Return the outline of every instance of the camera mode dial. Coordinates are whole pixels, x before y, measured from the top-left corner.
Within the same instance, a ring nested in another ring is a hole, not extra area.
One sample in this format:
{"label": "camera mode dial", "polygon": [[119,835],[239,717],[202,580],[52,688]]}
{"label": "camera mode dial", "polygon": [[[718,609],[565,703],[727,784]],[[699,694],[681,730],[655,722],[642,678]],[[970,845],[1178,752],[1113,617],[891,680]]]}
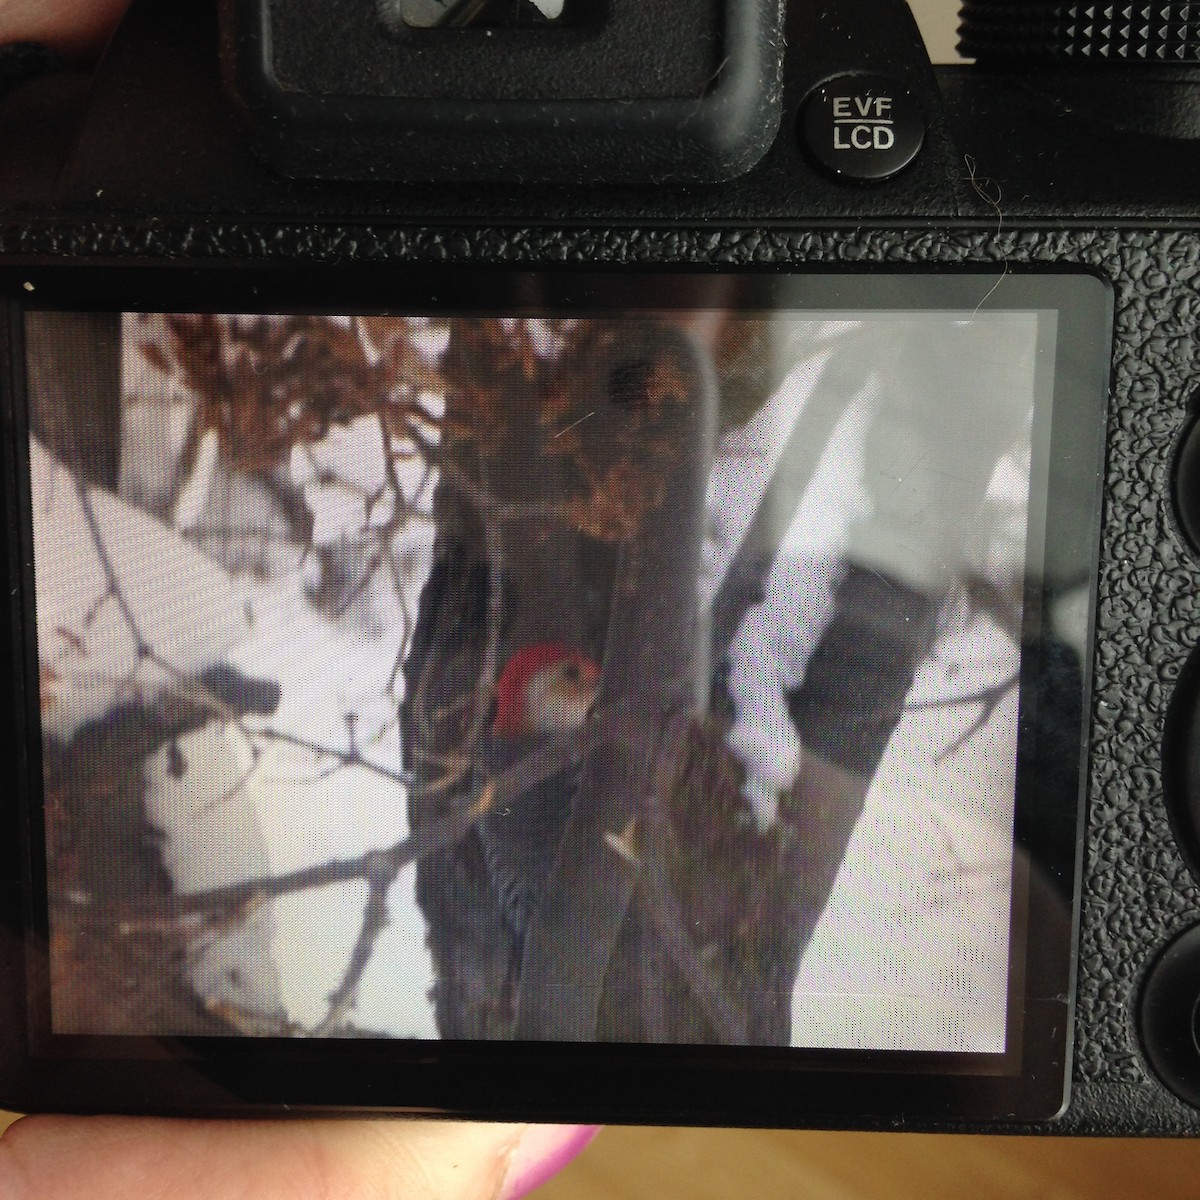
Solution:
{"label": "camera mode dial", "polygon": [[1200,6],[1192,0],[1157,0],[1153,3],[1060,3],[1019,0],[966,0],[961,11],[959,52],[984,63],[1074,62],[1169,65],[1200,63]]}

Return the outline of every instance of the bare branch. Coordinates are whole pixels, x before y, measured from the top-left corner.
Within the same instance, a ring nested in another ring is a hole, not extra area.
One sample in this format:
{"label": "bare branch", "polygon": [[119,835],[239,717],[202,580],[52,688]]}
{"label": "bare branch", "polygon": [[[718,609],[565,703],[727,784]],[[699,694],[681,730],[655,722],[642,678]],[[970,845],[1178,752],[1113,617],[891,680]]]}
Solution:
{"label": "bare branch", "polygon": [[394,771],[364,757],[358,747],[352,742],[349,750],[319,744],[277,729],[266,728],[251,732],[249,736],[266,741],[286,744],[308,752],[319,758],[333,759],[340,767],[359,767],[401,787],[408,787],[412,781],[408,773]]}
{"label": "bare branch", "polygon": [[376,941],[388,924],[387,895],[395,876],[391,872],[391,863],[382,859],[380,872],[368,876],[368,893],[357,939],[349,959],[342,981],[329,998],[328,1012],[312,1032],[312,1036],[319,1037],[325,1036],[344,1023],[356,1004],[359,985],[373,954]]}
{"label": "bare branch", "polygon": [[117,606],[134,642],[135,653],[139,662],[149,660],[175,675],[179,675],[169,663],[159,659],[142,633],[140,626],[121,588],[118,576],[104,540],[92,503],[89,488],[80,474],[72,468],[67,468],[105,578],[107,591],[103,599],[111,598]]}
{"label": "bare branch", "polygon": [[501,499],[483,482],[470,476],[452,457],[443,453],[440,447],[409,422],[404,430],[427,462],[437,469],[443,479],[481,514],[488,514],[501,523],[534,519],[565,519],[570,509],[563,501],[509,501]]}
{"label": "bare branch", "polygon": [[952,756],[988,724],[1000,704],[1019,685],[1020,675],[1018,671],[999,683],[968,693],[908,703],[904,705],[905,711],[917,711],[957,707],[972,704],[980,704],[981,708],[972,724],[937,754],[935,760],[940,762]]}
{"label": "bare branch", "polygon": [[[369,851],[354,858],[331,860],[281,875],[258,878],[175,896],[163,910],[135,912],[123,919],[214,913],[260,904],[262,900],[361,879],[369,880],[386,875],[390,885],[404,868],[427,856],[457,844],[486,812],[497,806],[516,804],[542,781],[578,761],[583,754],[606,738],[637,736],[638,724],[629,710],[617,710],[592,719],[580,734],[552,738],[485,784],[478,797],[422,827],[417,833],[385,849]],[[418,803],[425,792],[419,791],[414,798]]]}

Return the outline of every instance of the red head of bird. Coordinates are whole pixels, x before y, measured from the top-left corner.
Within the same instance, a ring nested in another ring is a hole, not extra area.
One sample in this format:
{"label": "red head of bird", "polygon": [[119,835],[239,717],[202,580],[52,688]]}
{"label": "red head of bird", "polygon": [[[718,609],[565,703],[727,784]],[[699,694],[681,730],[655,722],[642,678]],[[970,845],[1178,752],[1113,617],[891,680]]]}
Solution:
{"label": "red head of bird", "polygon": [[600,683],[600,670],[590,657],[578,650],[557,642],[531,644],[517,651],[506,663],[497,681],[493,733],[504,736],[565,732],[580,728],[591,710]]}

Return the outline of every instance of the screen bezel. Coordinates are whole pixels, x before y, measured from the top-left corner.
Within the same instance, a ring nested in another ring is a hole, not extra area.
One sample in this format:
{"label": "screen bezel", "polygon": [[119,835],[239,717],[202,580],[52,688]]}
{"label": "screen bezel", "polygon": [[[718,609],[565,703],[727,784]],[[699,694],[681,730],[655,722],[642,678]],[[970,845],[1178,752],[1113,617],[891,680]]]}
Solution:
{"label": "screen bezel", "polygon": [[[1010,1050],[1002,1055],[685,1046],[419,1041],[309,1041],[238,1038],[134,1038],[51,1034],[48,1023],[44,836],[40,819],[40,737],[26,686],[33,627],[22,325],[26,310],[381,313],[468,312],[506,315],[706,307],[735,279],[741,292],[737,307],[859,311],[1050,310],[1056,314],[1057,333],[1050,372],[1052,394],[1046,462],[1043,580],[1085,568],[1095,580],[1112,329],[1112,288],[1099,277],[1076,271],[880,269],[849,271],[764,269],[721,272],[680,267],[613,273],[438,268],[265,269],[221,267],[35,267],[0,270],[0,299],[7,307],[0,352],[4,397],[4,480],[12,640],[4,649],[15,688],[3,692],[8,760],[17,765],[19,803],[5,810],[2,912],[4,1045],[0,1050],[0,1083],[6,1104],[28,1111],[261,1112],[267,1109],[390,1111],[520,1119],[888,1127],[1048,1120],[1067,1100],[1083,809],[1087,661],[1079,693],[1069,698],[1079,753],[1071,763],[1054,763],[1055,796],[1039,790],[1039,716],[1028,722],[1038,682],[1023,653],[1016,841],[1038,868],[1016,854],[1009,1002]],[[1029,811],[1049,800],[1059,805],[1063,819],[1052,829],[1030,826]],[[1040,593],[1026,598],[1035,612],[1050,598]],[[1090,495],[1077,487],[1079,478],[1096,480]]]}

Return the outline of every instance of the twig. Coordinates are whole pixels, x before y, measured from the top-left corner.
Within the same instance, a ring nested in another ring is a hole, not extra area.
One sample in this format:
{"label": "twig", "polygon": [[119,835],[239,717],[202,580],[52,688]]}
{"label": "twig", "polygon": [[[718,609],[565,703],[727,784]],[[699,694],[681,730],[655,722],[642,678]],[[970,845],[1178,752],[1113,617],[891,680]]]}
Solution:
{"label": "twig", "polygon": [[970,693],[909,703],[904,706],[907,711],[916,711],[955,707],[970,704],[981,704],[981,710],[969,728],[955,738],[935,756],[935,761],[941,762],[955,754],[989,722],[1002,701],[1019,683],[1020,676],[1019,671],[1002,682]]}
{"label": "twig", "polygon": [[[277,876],[263,877],[176,896],[167,905],[166,914],[178,917],[216,912],[290,894],[386,874],[392,882],[405,867],[458,843],[482,816],[496,806],[515,804],[545,779],[578,761],[582,755],[608,738],[630,736],[638,727],[629,712],[618,709],[590,720],[581,733],[553,738],[493,778],[482,790],[479,798],[457,806],[452,812],[431,821],[414,834],[382,850],[375,849],[353,858],[331,860]],[[163,916],[161,907],[132,916]],[[414,803],[424,798],[424,788],[414,793]]]}
{"label": "twig", "polygon": [[411,785],[411,776],[406,772],[397,772],[374,762],[363,756],[356,745],[352,744],[349,750],[319,744],[281,730],[268,728],[252,732],[249,736],[267,741],[282,743],[293,746],[311,753],[315,756],[334,759],[341,767],[361,767],[388,781],[403,787]]}
{"label": "twig", "polygon": [[129,630],[139,662],[150,660],[176,676],[181,678],[181,673],[164,661],[160,659],[142,633],[138,622],[121,588],[119,580],[98,523],[87,485],[79,474],[72,468],[68,469],[76,494],[106,581],[107,595],[112,598]]}
{"label": "twig", "polygon": [[330,1031],[343,1024],[350,1011],[355,1007],[359,985],[373,954],[376,941],[388,924],[387,895],[395,876],[390,869],[390,863],[384,861],[380,871],[367,877],[368,891],[357,939],[341,982],[329,998],[327,1014],[312,1032],[315,1037],[329,1036]]}
{"label": "twig", "polygon": [[497,496],[485,483],[472,477],[437,445],[408,422],[404,431],[426,460],[436,467],[443,479],[481,514],[487,513],[502,523],[535,519],[552,519],[565,517],[569,507],[562,501],[506,501]]}

